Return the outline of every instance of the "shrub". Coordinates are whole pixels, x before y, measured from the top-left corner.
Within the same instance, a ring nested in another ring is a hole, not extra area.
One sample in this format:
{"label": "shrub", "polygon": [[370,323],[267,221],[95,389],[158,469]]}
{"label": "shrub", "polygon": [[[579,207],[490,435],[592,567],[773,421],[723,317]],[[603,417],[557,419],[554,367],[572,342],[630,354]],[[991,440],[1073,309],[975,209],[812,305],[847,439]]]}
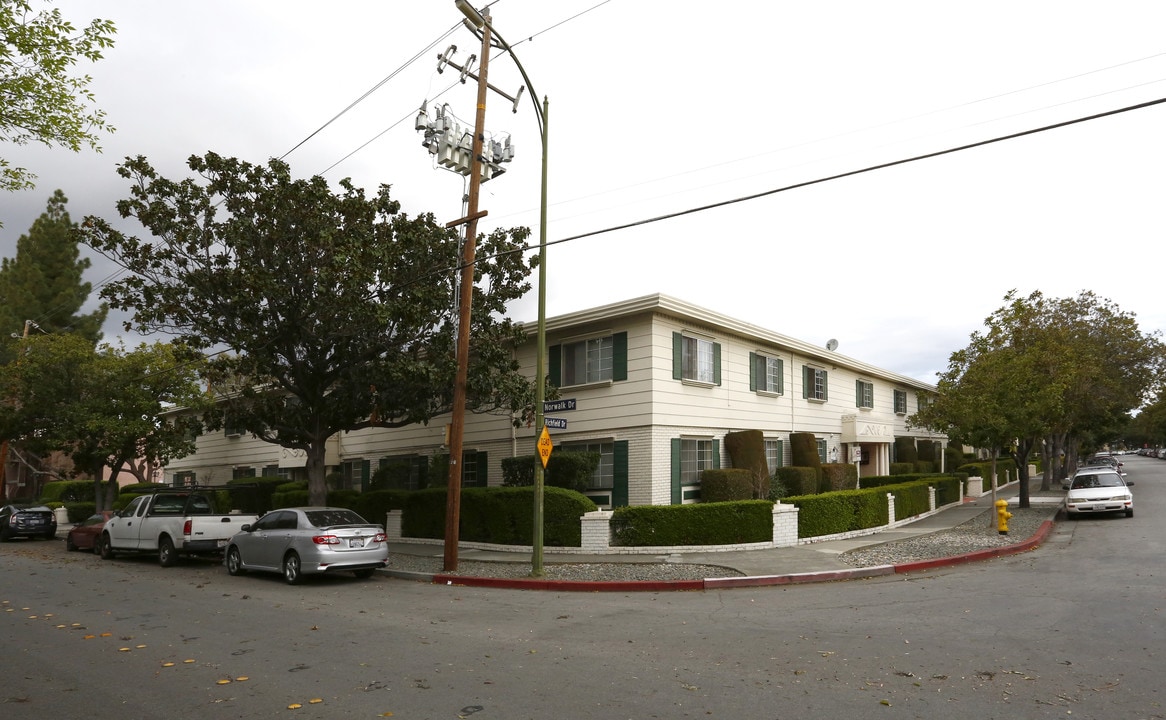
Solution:
{"label": "shrub", "polygon": [[811,433],[804,433],[799,432],[790,434],[791,463],[793,466],[818,468],[821,464],[821,459],[818,453],[817,438]]}
{"label": "shrub", "polygon": [[739,468],[711,469],[702,471],[700,475],[702,502],[708,503],[715,502],[723,502],[754,499],[753,470]]}
{"label": "shrub", "polygon": [[[740,499],[765,499],[769,494],[770,473],[764,447],[764,436],[760,429],[727,433],[724,440],[733,468],[748,469],[752,486],[750,497]],[[702,500],[709,500],[704,491],[702,479]]]}
{"label": "shrub", "polygon": [[237,509],[244,513],[261,515],[275,507],[273,495],[280,487],[287,484],[286,479],[275,476],[237,478],[226,482],[228,497],[227,502],[219,506],[224,510]]}
{"label": "shrub", "polygon": [[[467,488],[462,490],[459,532],[459,540],[507,544],[533,544],[533,489],[521,487],[492,487],[488,488]],[[581,546],[581,515],[597,509],[595,503],[579,493],[561,488],[548,487],[544,489],[543,503],[544,519],[543,528],[545,545],[568,547]],[[447,492],[443,487],[410,492],[404,497],[403,534],[407,537],[444,539],[446,499]]]}
{"label": "shrub", "polygon": [[801,496],[818,493],[818,467],[787,466],[778,469],[775,476],[784,487],[788,494]]}
{"label": "shrub", "polygon": [[45,484],[42,490],[41,498],[42,502],[57,501],[65,503],[80,501],[95,501],[94,483],[89,480],[75,480],[73,481],[54,481]]}
{"label": "shrub", "polygon": [[746,500],[742,501],[663,506],[632,506],[615,508],[611,523],[614,545],[626,547],[641,546],[694,546],[765,542],[772,539],[772,503],[764,500]]}
{"label": "shrub", "polygon": [[896,437],[894,444],[895,456],[897,463],[913,465],[919,458],[919,452],[914,442],[914,438],[908,437]]}
{"label": "shrub", "polygon": [[915,471],[913,462],[896,462],[890,464],[890,475],[894,476],[897,475],[905,475],[913,473]]}
{"label": "shrub", "polygon": [[74,523],[79,523],[96,513],[96,503],[87,501],[80,501],[76,502],[67,502],[65,505],[68,515],[69,522]]}
{"label": "shrub", "polygon": [[[544,487],[558,487],[581,492],[586,491],[601,460],[601,454],[593,452],[560,451],[552,454],[548,460],[544,475]],[[529,487],[534,485],[535,464],[541,462],[541,458],[534,455],[506,458],[502,459],[503,487]]]}
{"label": "shrub", "polygon": [[821,476],[820,491],[827,492],[845,490],[857,488],[858,482],[857,467],[844,463],[821,464]]}

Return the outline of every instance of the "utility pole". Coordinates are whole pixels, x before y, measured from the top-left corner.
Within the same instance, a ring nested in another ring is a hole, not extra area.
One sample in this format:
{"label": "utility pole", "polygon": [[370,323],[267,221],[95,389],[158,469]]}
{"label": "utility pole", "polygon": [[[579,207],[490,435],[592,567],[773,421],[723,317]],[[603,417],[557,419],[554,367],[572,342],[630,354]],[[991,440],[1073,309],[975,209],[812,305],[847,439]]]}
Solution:
{"label": "utility pole", "polygon": [[[4,438],[0,445],[0,500],[7,499],[7,482],[6,473],[9,451],[9,438]],[[16,362],[19,364],[20,359],[23,355],[24,350],[23,345],[27,340],[31,326],[36,324],[31,320],[25,320],[22,338],[22,346],[21,355],[18,355]]]}
{"label": "utility pole", "polygon": [[449,477],[447,489],[444,548],[444,570],[450,572],[457,571],[460,513],[460,500],[463,444],[467,395],[471,309],[475,269],[474,265],[481,175],[487,89],[487,77],[490,47],[490,26],[488,22],[482,26],[482,47],[478,79],[476,112],[472,144],[472,156],[466,217],[450,225],[465,223],[465,239],[463,245],[458,312],[457,361],[457,372],[454,389],[449,448]]}

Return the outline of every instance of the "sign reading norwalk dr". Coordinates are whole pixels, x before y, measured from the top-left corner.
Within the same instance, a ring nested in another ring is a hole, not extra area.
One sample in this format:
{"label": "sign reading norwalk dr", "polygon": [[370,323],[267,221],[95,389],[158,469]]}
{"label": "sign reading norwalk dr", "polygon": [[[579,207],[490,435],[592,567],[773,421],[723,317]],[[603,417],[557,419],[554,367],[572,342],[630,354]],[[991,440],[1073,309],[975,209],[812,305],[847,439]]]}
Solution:
{"label": "sign reading norwalk dr", "polygon": [[545,469],[553,448],[553,444],[546,427],[544,425],[537,442],[537,450],[544,468]]}
{"label": "sign reading norwalk dr", "polygon": [[562,399],[550,401],[544,401],[543,406],[544,413],[551,412],[572,411],[577,409],[577,401],[574,397],[569,399]]}

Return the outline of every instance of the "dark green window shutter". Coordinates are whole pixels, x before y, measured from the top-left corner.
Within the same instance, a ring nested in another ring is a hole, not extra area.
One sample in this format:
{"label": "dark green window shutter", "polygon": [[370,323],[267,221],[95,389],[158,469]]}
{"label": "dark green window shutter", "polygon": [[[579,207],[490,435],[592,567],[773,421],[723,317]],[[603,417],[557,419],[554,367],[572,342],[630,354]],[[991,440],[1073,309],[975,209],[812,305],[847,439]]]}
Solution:
{"label": "dark green window shutter", "polygon": [[627,381],[628,339],[627,332],[614,333],[612,337],[613,351],[613,358],[612,381]]}
{"label": "dark green window shutter", "polygon": [[752,392],[757,390],[758,384],[758,377],[760,373],[759,364],[760,357],[756,354],[751,352],[749,354],[749,390]]}
{"label": "dark green window shutter", "polygon": [[629,482],[628,473],[629,457],[628,441],[622,440],[613,442],[613,487],[611,503],[612,507],[620,507],[629,505]]}
{"label": "dark green window shutter", "polygon": [[775,389],[777,393],[784,394],[784,361],[780,358],[776,359],[778,375],[777,387]]}
{"label": "dark green window shutter", "polygon": [[371,487],[371,460],[366,459],[362,461],[361,472],[362,475],[361,480],[361,486],[360,488],[362,492],[368,491]]}
{"label": "dark green window shutter", "polygon": [[863,395],[862,380],[856,380],[856,407],[861,407],[863,402]]}
{"label": "dark green window shutter", "polygon": [[720,469],[720,441],[715,439],[712,442],[712,455],[713,469]]}
{"label": "dark green window shutter", "polygon": [[678,332],[673,332],[673,356],[672,360],[673,372],[673,379],[678,380],[683,379],[683,348],[684,342],[683,335]]}
{"label": "dark green window shutter", "polygon": [[713,343],[713,362],[714,384],[721,385],[721,347],[719,343]]}
{"label": "dark green window shutter", "polygon": [[812,385],[813,385],[813,369],[807,366],[803,366],[803,398],[809,398]]}
{"label": "dark green window shutter", "polygon": [[561,380],[561,345],[555,345],[548,348],[547,355],[547,372],[550,384],[556,387],[560,387],[562,383]]}
{"label": "dark green window shutter", "polygon": [[488,476],[487,472],[488,464],[488,452],[477,452],[475,460],[475,469],[477,477],[477,481],[476,485],[479,487],[488,487]]}
{"label": "dark green window shutter", "polygon": [[826,370],[822,370],[821,373],[823,380],[823,392],[822,401],[828,401],[828,374]]}
{"label": "dark green window shutter", "polygon": [[671,504],[676,505],[682,504],[681,479],[681,441],[678,437],[671,440]]}

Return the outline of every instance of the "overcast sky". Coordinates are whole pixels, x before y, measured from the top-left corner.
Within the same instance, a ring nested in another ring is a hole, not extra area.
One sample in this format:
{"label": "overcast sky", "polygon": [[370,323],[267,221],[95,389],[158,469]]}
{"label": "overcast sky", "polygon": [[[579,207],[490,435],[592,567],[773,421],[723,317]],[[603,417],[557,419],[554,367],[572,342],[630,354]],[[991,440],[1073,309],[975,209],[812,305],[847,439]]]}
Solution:
{"label": "overcast sky", "polygon": [[[500,0],[491,6],[495,26],[528,72],[539,98],[549,96],[549,233],[552,241],[1166,98],[1166,3],[1121,1],[854,2],[574,0]],[[1136,315],[1146,333],[1166,328],[1166,255],[1161,218],[1166,184],[1166,105],[1160,105],[784,192],[695,214],[555,245],[548,249],[548,316],[661,292],[811,343],[839,340],[838,352],[930,383],[1011,289],[1065,298],[1090,289]],[[285,155],[295,175],[351,179],[370,193],[386,182],[409,213],[432,212],[442,221],[460,217],[464,178],[433,164],[412,121],[424,99],[472,124],[476,89],[437,69],[437,55],[453,44],[458,65],[481,47],[451,0],[348,0],[328,3],[285,0],[169,0],[165,3],[100,0],[61,0],[54,5],[78,25],[98,16],[117,23],[117,43],[100,63],[82,67],[117,133],[103,138],[104,153],[0,145],[2,156],[39,174],[36,190],[0,195],[0,255],[8,257],[57,187],[65,192],[74,221],[90,214],[116,220],[115,201],[128,193],[114,169],[126,156],[145,155],[165,176],[186,178],[185,158],[210,151],[259,163]],[[507,173],[482,186],[480,230],[538,224],[540,143],[529,87],[516,114],[498,94],[488,100],[486,130],[510,134],[517,151]],[[491,83],[512,95],[523,82],[512,59],[495,54],[488,70]],[[534,290],[511,311],[517,321],[537,318]],[[117,268],[96,257],[87,279],[100,286]],[[120,335],[119,318],[111,318],[106,337]]]}

